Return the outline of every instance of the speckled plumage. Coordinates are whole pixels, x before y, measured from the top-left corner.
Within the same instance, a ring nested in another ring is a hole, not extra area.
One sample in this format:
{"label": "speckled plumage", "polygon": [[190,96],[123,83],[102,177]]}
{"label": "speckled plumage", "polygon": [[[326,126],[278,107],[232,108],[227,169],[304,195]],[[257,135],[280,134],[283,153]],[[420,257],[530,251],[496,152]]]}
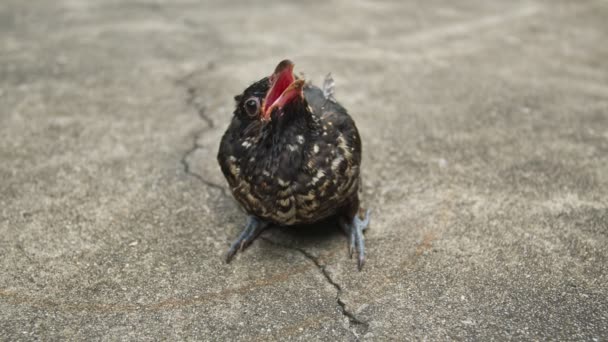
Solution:
{"label": "speckled plumage", "polygon": [[[242,94],[236,96],[236,109],[231,122],[221,141],[218,154],[218,161],[234,197],[247,213],[265,223],[283,225],[309,224],[336,215],[349,223],[358,218],[359,205],[358,192],[360,183],[361,141],[354,121],[343,107],[330,96],[326,96],[323,90],[308,83],[304,84],[298,97],[288,103],[279,111],[273,111],[267,121],[247,111],[247,104],[262,104],[272,84],[270,78],[265,78],[248,87]],[[237,249],[244,248],[243,244],[251,242],[252,238],[244,232],[239,240],[242,245],[234,244],[227,257],[228,262]],[[361,242],[361,254],[364,250]],[[359,266],[363,262],[361,255]]]}
{"label": "speckled plumage", "polygon": [[325,98],[321,89],[309,84],[304,87],[305,99],[286,108],[284,117],[263,123],[249,116],[242,108],[244,101],[251,96],[263,98],[268,88],[268,79],[263,79],[246,89],[242,96],[237,96],[237,109],[230,125],[221,141],[218,160],[235,198],[248,213],[281,225],[312,223],[338,213],[342,210],[352,211],[351,206],[357,204],[357,192],[359,185],[359,172],[361,160],[361,141],[353,120],[342,106]]}

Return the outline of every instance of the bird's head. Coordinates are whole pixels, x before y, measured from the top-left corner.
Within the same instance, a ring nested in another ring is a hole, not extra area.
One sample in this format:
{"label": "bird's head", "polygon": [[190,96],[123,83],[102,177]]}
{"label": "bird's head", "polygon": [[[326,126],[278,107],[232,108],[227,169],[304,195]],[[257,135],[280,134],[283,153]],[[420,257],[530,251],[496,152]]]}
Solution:
{"label": "bird's head", "polygon": [[247,88],[244,93],[235,97],[237,104],[236,114],[242,117],[263,122],[267,122],[274,118],[279,118],[287,114],[299,104],[303,103],[303,89],[305,81],[301,79],[296,79],[293,73],[294,64],[288,60],[283,60],[277,66],[271,76],[266,77]]}

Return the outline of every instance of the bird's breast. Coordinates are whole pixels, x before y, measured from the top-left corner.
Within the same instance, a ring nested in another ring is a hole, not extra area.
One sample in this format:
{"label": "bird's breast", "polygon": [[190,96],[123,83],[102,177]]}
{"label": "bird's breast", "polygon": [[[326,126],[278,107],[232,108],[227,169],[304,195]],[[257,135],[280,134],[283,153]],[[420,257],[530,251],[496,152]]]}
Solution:
{"label": "bird's breast", "polygon": [[293,131],[283,131],[281,135],[241,137],[230,142],[227,155],[223,155],[222,169],[229,182],[234,197],[248,213],[284,225],[315,222],[333,214],[356,193],[359,185],[359,173],[361,149],[358,133],[349,118],[335,114],[329,114],[318,118],[318,130],[297,131],[293,125]]}

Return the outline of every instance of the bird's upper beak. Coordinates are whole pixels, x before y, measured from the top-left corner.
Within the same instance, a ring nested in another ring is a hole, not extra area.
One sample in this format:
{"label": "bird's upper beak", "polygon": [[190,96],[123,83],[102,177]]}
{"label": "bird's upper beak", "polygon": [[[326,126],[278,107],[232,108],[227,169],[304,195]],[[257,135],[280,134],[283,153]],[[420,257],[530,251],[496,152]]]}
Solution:
{"label": "bird's upper beak", "polygon": [[286,104],[299,97],[303,96],[302,91],[305,81],[303,80],[295,80],[293,73],[294,64],[288,60],[282,60],[277,66],[274,72],[270,77],[270,89],[267,94],[263,105],[262,118],[265,120],[270,120],[271,113],[275,108],[282,109]]}

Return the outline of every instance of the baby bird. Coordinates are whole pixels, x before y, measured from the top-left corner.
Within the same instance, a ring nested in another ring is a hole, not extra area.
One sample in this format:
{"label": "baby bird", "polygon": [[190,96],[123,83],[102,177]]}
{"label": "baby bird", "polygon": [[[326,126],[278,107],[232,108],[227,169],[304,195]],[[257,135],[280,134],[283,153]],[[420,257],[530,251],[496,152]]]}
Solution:
{"label": "baby bird", "polygon": [[238,252],[248,247],[263,230],[271,225],[289,226],[299,224],[309,224],[337,215],[342,228],[350,239],[349,249],[351,257],[356,248],[358,255],[358,270],[362,268],[365,261],[365,251],[363,233],[369,223],[369,210],[362,220],[359,215],[360,207],[358,192],[360,186],[361,140],[353,119],[333,97],[333,81],[329,75],[322,90],[293,75],[294,64],[288,60],[282,60],[269,77],[265,77],[246,88],[242,94],[235,96],[236,106],[232,120],[221,140],[218,155],[218,162],[234,197],[247,213],[248,217],[243,231],[230,247],[226,255],[227,263]]}

